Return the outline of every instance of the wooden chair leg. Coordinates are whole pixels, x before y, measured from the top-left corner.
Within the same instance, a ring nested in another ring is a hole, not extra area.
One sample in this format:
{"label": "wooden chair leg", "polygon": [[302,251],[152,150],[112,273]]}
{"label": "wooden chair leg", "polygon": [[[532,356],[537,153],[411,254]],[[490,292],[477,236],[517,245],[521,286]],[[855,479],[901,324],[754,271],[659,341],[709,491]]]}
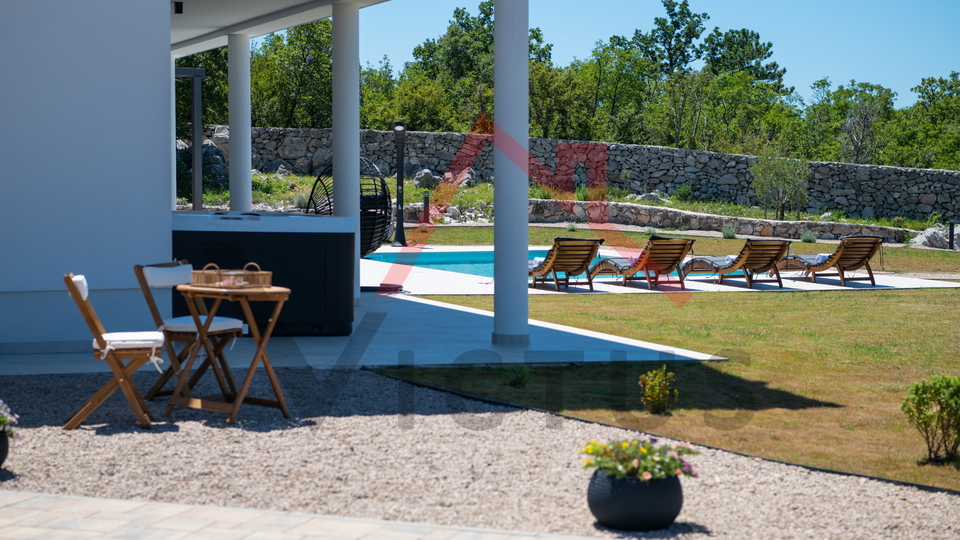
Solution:
{"label": "wooden chair leg", "polygon": [[865,267],[868,273],[872,287],[876,285],[874,277],[874,275],[870,266],[869,263],[866,263]]}
{"label": "wooden chair leg", "polygon": [[116,356],[114,352],[110,352],[105,359],[113,372],[116,379],[121,390],[124,394],[138,421],[143,428],[148,429],[151,427],[150,420],[145,410],[145,405],[138,391],[132,382],[131,376],[134,371],[146,362],[147,357],[131,359],[128,364],[124,366],[121,359]]}
{"label": "wooden chair leg", "polygon": [[165,344],[170,362],[170,364],[146,394],[143,399],[152,400],[159,396],[168,395],[172,395],[172,390],[163,390],[163,388],[172,376],[177,373],[189,353],[189,344],[185,345],[183,350],[178,354],[176,353],[172,342],[168,338]]}
{"label": "wooden chair leg", "polygon": [[[122,389],[138,421],[142,427],[149,429],[153,418],[145,402],[133,384],[131,377],[147,360],[147,356],[140,360],[131,360],[126,366],[110,352],[107,359],[113,373],[113,377],[70,416],[64,426],[64,430],[72,430],[79,426],[86,418],[109,398],[118,388]],[[118,368],[114,363],[120,364]]]}
{"label": "wooden chair leg", "polygon": [[115,376],[102,387],[82,405],[75,411],[70,416],[65,423],[64,430],[71,430],[77,427],[112,394],[117,390],[118,386]]}

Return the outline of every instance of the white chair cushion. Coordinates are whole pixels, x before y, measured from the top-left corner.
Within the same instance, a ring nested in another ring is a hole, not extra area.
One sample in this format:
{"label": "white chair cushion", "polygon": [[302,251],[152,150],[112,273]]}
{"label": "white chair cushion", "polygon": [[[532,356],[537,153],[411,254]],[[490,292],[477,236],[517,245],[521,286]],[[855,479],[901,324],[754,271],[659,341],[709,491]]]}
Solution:
{"label": "white chair cushion", "polygon": [[[173,332],[189,332],[194,333],[198,331],[192,316],[183,316],[164,320],[163,329]],[[242,330],[244,324],[240,319],[221,317],[214,317],[214,318],[207,333],[214,333],[232,330]],[[208,320],[206,316],[199,317],[204,324]]]}
{"label": "white chair cushion", "polygon": [[[108,348],[117,349],[155,349],[161,347],[164,342],[164,336],[162,332],[156,331],[144,331],[140,332],[112,332],[102,334]],[[93,344],[94,350],[100,350],[99,345],[94,338]]]}
{"label": "white chair cushion", "polygon": [[169,267],[143,267],[143,273],[149,287],[153,288],[170,287],[178,285],[191,283],[192,278],[191,273],[193,266],[188,264]]}
{"label": "white chair cushion", "polygon": [[87,300],[88,296],[88,284],[85,276],[81,275],[73,275],[72,280],[76,286],[83,300]]}

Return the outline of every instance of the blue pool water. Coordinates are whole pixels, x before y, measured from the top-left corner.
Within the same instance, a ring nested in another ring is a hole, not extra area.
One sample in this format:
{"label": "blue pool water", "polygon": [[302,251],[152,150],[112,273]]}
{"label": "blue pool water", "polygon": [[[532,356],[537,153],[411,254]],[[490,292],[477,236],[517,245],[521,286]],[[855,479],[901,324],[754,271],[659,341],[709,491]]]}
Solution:
{"label": "blue pool water", "polygon": [[[396,264],[400,264],[475,275],[494,278],[494,251],[433,252],[427,251],[416,253],[375,253],[368,255],[365,259]],[[538,257],[546,257],[547,249],[528,251],[528,261]],[[602,257],[596,257],[590,266],[598,263]],[[741,273],[730,274],[730,277],[742,277]],[[677,276],[676,272],[672,272],[671,276]]]}
{"label": "blue pool water", "polygon": [[[463,273],[493,278],[494,272],[493,251],[466,251],[462,252],[421,252],[417,254],[413,253],[374,253],[366,257],[367,259],[390,263],[401,264],[447,271]],[[529,260],[539,257],[545,257],[547,250],[530,250],[527,255]]]}

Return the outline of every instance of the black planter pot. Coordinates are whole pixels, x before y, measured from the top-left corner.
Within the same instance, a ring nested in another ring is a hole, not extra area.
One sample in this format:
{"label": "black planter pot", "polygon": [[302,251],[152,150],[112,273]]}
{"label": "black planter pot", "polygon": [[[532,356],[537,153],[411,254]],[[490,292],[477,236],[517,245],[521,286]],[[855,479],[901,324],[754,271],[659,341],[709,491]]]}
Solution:
{"label": "black planter pot", "polygon": [[591,479],[588,489],[588,506],[600,524],[612,529],[628,531],[648,531],[666,528],[673,523],[682,508],[683,498],[681,483],[677,476],[671,476],[664,479],[655,479],[644,482],[632,476],[620,479],[596,469]]}
{"label": "black planter pot", "polygon": [[0,428],[0,465],[1,467],[6,458],[8,454],[9,449],[9,445],[8,436],[5,428]]}

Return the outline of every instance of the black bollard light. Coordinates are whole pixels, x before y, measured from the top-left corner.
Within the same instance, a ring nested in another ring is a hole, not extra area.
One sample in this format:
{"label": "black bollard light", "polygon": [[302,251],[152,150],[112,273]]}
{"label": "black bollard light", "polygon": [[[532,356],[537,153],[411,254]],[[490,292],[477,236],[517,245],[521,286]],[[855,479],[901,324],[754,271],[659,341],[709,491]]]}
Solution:
{"label": "black bollard light", "polygon": [[430,207],[429,209],[430,201],[430,191],[423,191],[423,209],[422,213],[421,222],[425,224],[431,224],[430,215]]}
{"label": "black bollard light", "polygon": [[397,190],[396,191],[396,226],[393,247],[407,247],[404,228],[403,197],[404,161],[405,139],[406,125],[404,121],[393,121],[393,127],[395,138]]}

